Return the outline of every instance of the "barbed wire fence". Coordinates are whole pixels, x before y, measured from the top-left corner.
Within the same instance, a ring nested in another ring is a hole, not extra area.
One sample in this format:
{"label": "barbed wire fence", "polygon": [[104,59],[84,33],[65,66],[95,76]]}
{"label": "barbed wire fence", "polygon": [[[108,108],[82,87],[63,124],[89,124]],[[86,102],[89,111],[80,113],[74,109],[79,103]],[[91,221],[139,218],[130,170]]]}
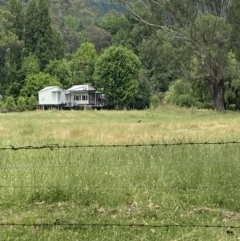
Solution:
{"label": "barbed wire fence", "polygon": [[61,145],[56,143],[57,144],[47,144],[35,146],[30,145],[22,146],[17,146],[9,145],[6,147],[0,147],[0,151],[8,150],[12,150],[16,151],[21,150],[38,150],[45,149],[56,150],[60,149],[77,148],[109,148],[124,147],[128,148],[129,147],[152,147],[163,146],[167,147],[172,146],[179,146],[192,145],[190,146],[197,145],[223,145],[236,144],[240,144],[240,141],[229,141],[227,142],[222,141],[218,142],[186,142],[166,143],[161,143],[141,144],[122,144],[102,145],[84,145],[80,144],[66,145],[65,144]]}
{"label": "barbed wire fence", "polygon": [[[130,223],[86,223],[82,222],[78,223],[63,223],[59,220],[55,220],[54,222],[50,223],[40,223],[4,222],[0,223],[0,227],[20,226],[23,227],[43,227],[54,227],[58,226],[61,227],[65,226],[70,227],[95,227],[100,228],[104,227],[135,228],[154,228],[158,229],[175,228],[186,228],[209,229],[226,229],[228,235],[234,235],[233,230],[237,230],[240,229],[240,226],[236,225],[222,225],[200,224],[196,223],[164,224],[156,224]],[[151,147],[161,147],[181,146],[214,145],[239,145],[240,141],[229,141],[227,142],[221,141],[217,142],[186,142],[164,143],[136,144],[123,144],[101,145],[91,145],[73,144],[69,145],[61,144],[53,144],[35,145],[17,146],[9,145],[5,147],[0,147],[0,151],[13,151],[44,150],[49,150],[53,151],[55,150],[75,148],[77,149],[84,148],[112,148]],[[4,166],[4,165],[0,167],[1,170],[16,169],[36,169],[63,168],[74,167],[74,165],[52,165],[41,167],[43,166]],[[214,189],[218,188],[239,189],[240,185],[235,185],[227,184],[223,185],[220,185],[188,185],[182,189],[184,190],[197,189]],[[19,188],[23,187],[30,188],[52,188],[59,187],[59,185],[55,186],[35,185],[0,185],[0,189],[5,188]],[[159,189],[181,189],[177,186],[154,186],[149,189],[161,190]],[[179,163],[174,163],[174,165],[187,165],[191,162],[177,162]],[[123,166],[123,164],[105,164],[106,167],[113,166]],[[71,188],[76,187],[71,185],[61,185],[61,187],[67,188]],[[137,186],[136,189],[145,189],[145,186]],[[144,164],[134,163],[132,164],[124,164],[127,165],[142,165]],[[102,187],[94,186],[89,188],[100,189]],[[216,163],[223,163],[227,164],[229,162],[222,162],[216,161]],[[107,188],[104,188],[104,190],[111,190],[111,186]],[[128,187],[116,187],[122,190],[123,189]],[[198,165],[200,163],[191,163],[192,164]],[[213,161],[210,163],[214,163]],[[117,188],[113,187],[115,189]]]}
{"label": "barbed wire fence", "polygon": [[195,223],[189,224],[170,224],[158,225],[135,223],[130,224],[112,223],[61,223],[60,220],[57,220],[52,223],[0,223],[0,226],[13,226],[34,227],[42,227],[67,226],[82,227],[86,226],[103,227],[118,227],[139,228],[174,228],[172,227],[179,228],[193,228],[206,229],[204,228],[211,229],[219,228],[222,229],[240,229],[240,226],[222,225],[194,224]]}

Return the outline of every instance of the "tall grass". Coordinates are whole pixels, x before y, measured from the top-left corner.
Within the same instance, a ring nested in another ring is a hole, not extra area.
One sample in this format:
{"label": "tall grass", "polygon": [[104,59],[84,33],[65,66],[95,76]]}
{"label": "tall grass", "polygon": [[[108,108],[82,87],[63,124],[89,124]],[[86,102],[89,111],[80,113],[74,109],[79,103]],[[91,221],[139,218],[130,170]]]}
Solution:
{"label": "tall grass", "polygon": [[[231,145],[199,145],[139,147],[110,147],[46,150],[1,151],[0,170],[0,223],[77,223],[145,224],[152,225],[178,224],[219,225],[233,226],[240,225],[239,194],[240,148],[238,144]],[[165,141],[169,143],[178,141],[239,140],[238,117],[235,113],[219,114],[212,112],[195,112],[183,109],[173,111],[168,109],[163,111],[123,112],[42,112],[0,115],[0,121],[3,132],[0,132],[1,146],[14,145],[53,143],[80,143],[94,144],[149,143]],[[0,240],[232,240],[237,240],[239,230],[234,230],[234,235],[230,236],[224,228],[170,228],[105,227],[86,226],[82,227],[57,226],[49,227],[0,226]],[[230,130],[236,128],[236,132],[232,135]],[[142,116],[142,123],[136,122]]]}

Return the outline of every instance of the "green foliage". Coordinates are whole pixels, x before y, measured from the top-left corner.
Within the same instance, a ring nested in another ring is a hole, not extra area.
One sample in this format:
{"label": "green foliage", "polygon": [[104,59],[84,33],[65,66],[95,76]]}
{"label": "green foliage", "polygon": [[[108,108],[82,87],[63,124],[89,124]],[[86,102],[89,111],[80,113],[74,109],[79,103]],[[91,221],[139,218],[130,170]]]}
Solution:
{"label": "green foliage", "polygon": [[93,76],[94,69],[94,65],[96,61],[97,57],[97,53],[95,48],[93,44],[88,42],[86,43],[82,43],[81,45],[76,52],[72,57],[72,59],[70,62],[70,66],[73,76],[73,83],[77,84],[82,83],[92,83],[93,81],[92,74]]}
{"label": "green foliage", "polygon": [[47,0],[39,0],[38,5],[34,0],[30,0],[26,13],[25,39],[25,46],[28,53],[32,53],[36,55],[40,62],[40,69],[43,70],[49,62],[51,60],[55,58],[59,59],[63,57],[63,44],[61,36],[59,32],[52,28],[48,5]]}
{"label": "green foliage", "polygon": [[73,60],[79,61],[81,63],[87,63],[96,60],[97,56],[97,53],[95,48],[93,44],[88,42],[86,43],[82,43],[80,47],[79,47],[77,51],[73,56]]}
{"label": "green foliage", "polygon": [[[4,1],[6,11],[0,10],[0,94],[6,96],[12,95],[16,101],[20,94],[20,89],[24,88],[26,76],[44,71],[58,77],[64,88],[69,86],[70,82],[76,84],[89,82],[95,85],[93,77],[95,63],[97,56],[95,49],[99,55],[106,48],[112,45],[117,46],[121,45],[133,51],[139,58],[143,69],[145,69],[146,82],[139,80],[137,94],[129,103],[129,107],[138,108],[144,108],[149,105],[151,93],[167,92],[170,82],[177,79],[191,79],[191,86],[197,106],[206,106],[221,110],[225,108],[240,109],[240,94],[238,74],[233,59],[229,61],[229,53],[233,54],[237,62],[240,61],[239,40],[240,35],[238,30],[239,20],[240,4],[238,0],[226,1],[208,0],[199,2],[188,0],[176,1],[172,0],[150,1],[145,5],[138,1],[126,0],[112,0],[112,2],[119,2],[127,7],[127,11],[122,11],[115,7],[120,5],[110,4],[108,0],[97,1],[89,1],[85,0],[75,1],[32,0],[23,2],[19,0],[0,1],[0,5]],[[65,64],[61,64],[64,54],[70,63],[71,75],[65,68]],[[88,41],[93,44],[93,59],[89,50],[82,45]],[[53,67],[53,62],[58,63]],[[53,69],[48,66],[49,62]],[[110,10],[112,8],[120,11]],[[55,67],[60,63],[60,67]]]}
{"label": "green foliage", "polygon": [[227,109],[236,110],[236,109],[239,110],[240,108],[240,64],[238,60],[236,58],[236,54],[232,53],[234,52],[229,52],[227,58],[227,67],[228,81],[226,81],[224,86],[225,88],[225,92],[224,94],[226,107]]}
{"label": "green foliage", "polygon": [[169,89],[166,94],[165,100],[169,103],[183,107],[183,106],[188,107],[190,107],[196,105],[196,99],[194,96],[193,90],[190,82],[187,81],[182,79],[180,79],[171,83]]}
{"label": "green foliage", "polygon": [[7,96],[11,95],[12,96],[13,96],[15,100],[17,99],[20,93],[21,87],[21,83],[20,83],[16,81],[14,82],[10,84],[9,84],[8,88],[6,92]]}
{"label": "green foliage", "polygon": [[53,60],[49,62],[49,63],[45,69],[45,73],[47,73],[51,75],[52,76],[56,76],[60,83],[61,83],[62,87],[66,89],[70,87],[71,83],[71,72],[68,64],[66,60]]}
{"label": "green foliage", "polygon": [[240,45],[239,41],[240,37],[240,33],[238,28],[240,19],[240,13],[239,15],[240,9],[240,1],[236,0],[232,0],[230,5],[229,6],[229,11],[227,17],[227,21],[231,24],[232,28],[232,32],[230,38],[231,43],[233,47],[232,50],[236,55],[237,60],[240,61]]}
{"label": "green foliage", "polygon": [[150,101],[151,93],[152,93],[150,84],[147,78],[146,77],[145,71],[141,70],[139,76],[138,85],[138,89],[137,94],[133,100],[130,104],[130,106],[131,108],[140,110],[141,109],[145,109],[149,107],[150,105]]}
{"label": "green foliage", "polygon": [[24,17],[22,1],[21,3],[20,0],[10,0],[8,3],[7,8],[10,13],[14,16],[13,25],[14,31],[17,36],[18,36],[19,40],[23,40],[24,38]]}
{"label": "green foliage", "polygon": [[68,201],[70,197],[66,194],[68,194],[68,191],[64,190],[60,187],[52,187],[40,192],[38,191],[33,194],[29,199],[29,202],[44,202],[48,204],[51,204],[55,202],[61,202]]}
{"label": "green foliage", "polygon": [[36,110],[36,109],[38,105],[37,97],[36,97],[35,93],[33,94],[29,97],[26,97],[26,108],[29,110]]}
{"label": "green foliage", "polygon": [[114,12],[113,14],[109,14],[109,13],[104,16],[101,23],[101,28],[102,28],[109,32],[112,36],[116,35],[119,30],[124,27],[125,27],[126,21],[127,21],[125,17]]}
{"label": "green foliage", "polygon": [[69,28],[68,29],[76,31],[78,27],[77,21],[75,17],[71,15],[69,15],[65,17],[64,22],[65,27]]}
{"label": "green foliage", "polygon": [[97,53],[99,53],[106,48],[110,46],[111,46],[112,37],[110,33],[107,31],[96,26],[91,25],[84,30],[84,34],[88,40],[89,42],[93,43],[96,49]]}
{"label": "green foliage", "polygon": [[137,93],[138,83],[138,79],[140,68],[140,62],[138,57],[130,50],[121,46],[117,47],[113,46],[105,50],[99,57],[96,63],[95,68],[95,75],[97,86],[103,89],[103,92],[106,96],[110,102],[115,102],[116,105],[123,106],[127,105],[136,97]]}
{"label": "green foliage", "polygon": [[20,96],[17,101],[17,109],[20,111],[25,111],[27,108],[26,98],[22,96]]}
{"label": "green foliage", "polygon": [[35,55],[31,54],[29,56],[24,58],[22,66],[22,72],[23,72],[25,76],[33,74],[38,74],[36,73],[40,72],[40,64],[38,59]]}
{"label": "green foliage", "polygon": [[38,95],[38,91],[39,91],[44,88],[50,86],[62,86],[57,77],[49,75],[49,74],[41,72],[37,73],[39,74],[32,74],[27,76],[26,78],[24,87],[21,90],[21,96],[27,97],[29,98],[33,96],[34,96],[36,99]]}
{"label": "green foliage", "polygon": [[23,46],[23,42],[19,40],[17,35],[15,34],[13,26],[14,26],[14,17],[11,13],[7,11],[2,11],[0,8],[0,24],[1,22],[0,31],[0,94],[3,95],[5,94],[9,84],[10,84],[16,80],[17,68],[19,63],[21,63],[21,59],[20,58],[16,59],[18,55],[19,51]]}
{"label": "green foliage", "polygon": [[[159,30],[142,41],[139,47],[139,54],[142,64],[147,71],[147,73],[153,92],[157,93],[160,92],[166,92],[168,89],[169,83],[174,79],[181,77],[186,69],[184,66],[187,66],[189,59],[189,55],[187,47],[178,43],[169,36],[169,32],[164,30]],[[179,68],[179,62],[181,63],[182,68]]]}
{"label": "green foliage", "polygon": [[13,96],[8,96],[6,100],[2,106],[2,109],[8,112],[15,111],[17,110],[17,107]]}
{"label": "green foliage", "polygon": [[64,57],[64,47],[63,38],[61,34],[57,29],[53,28],[52,29],[52,34],[51,45],[52,47],[49,53],[51,56],[49,58],[48,62],[55,59],[60,60]]}
{"label": "green foliage", "polygon": [[24,36],[25,48],[27,53],[34,53],[35,55],[36,47],[38,40],[37,36],[38,28],[40,28],[40,23],[38,20],[38,8],[36,3],[35,0],[30,0],[27,6],[25,17],[25,32]]}
{"label": "green foliage", "polygon": [[160,104],[160,100],[158,95],[156,94],[155,94],[151,96],[150,105],[153,109],[154,109],[158,108]]}

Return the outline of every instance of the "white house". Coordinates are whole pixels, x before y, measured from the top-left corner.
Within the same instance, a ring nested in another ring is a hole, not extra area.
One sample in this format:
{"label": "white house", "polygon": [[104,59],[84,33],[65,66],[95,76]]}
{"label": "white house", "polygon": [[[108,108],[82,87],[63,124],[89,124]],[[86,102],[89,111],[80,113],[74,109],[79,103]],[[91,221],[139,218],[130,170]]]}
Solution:
{"label": "white house", "polygon": [[64,90],[61,88],[57,86],[53,86],[47,87],[43,89],[38,92],[39,106],[40,109],[46,109],[54,107],[66,109],[72,109],[70,108],[79,109],[86,107],[95,108],[100,108],[103,106],[103,102],[102,93],[99,92],[89,84],[85,84],[83,85],[75,85],[70,88],[66,90]]}
{"label": "white house", "polygon": [[70,88],[66,90],[66,101],[68,105],[75,106],[91,105],[92,106],[100,106],[103,104],[102,101],[102,93],[99,92],[89,84],[85,84],[83,85],[75,85]]}
{"label": "white house", "polygon": [[61,88],[57,86],[50,86],[43,89],[38,92],[39,106],[41,106],[44,110],[44,107],[57,106],[58,106],[66,102],[65,97],[65,91]]}

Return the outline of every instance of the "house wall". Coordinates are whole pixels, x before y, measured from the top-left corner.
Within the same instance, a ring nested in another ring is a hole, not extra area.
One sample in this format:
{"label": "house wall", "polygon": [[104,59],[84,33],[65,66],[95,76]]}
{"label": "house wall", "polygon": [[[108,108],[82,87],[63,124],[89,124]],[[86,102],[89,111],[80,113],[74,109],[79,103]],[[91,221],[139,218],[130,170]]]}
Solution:
{"label": "house wall", "polygon": [[74,104],[77,105],[88,105],[89,103],[89,96],[88,92],[72,92],[74,93],[70,93],[66,95],[66,103],[70,106],[74,106]]}
{"label": "house wall", "polygon": [[78,104],[83,105],[89,104],[89,96],[88,92],[74,92],[76,93],[72,93],[72,98],[74,103]]}
{"label": "house wall", "polygon": [[50,89],[45,91],[39,92],[39,105],[58,105],[66,102],[65,97],[65,92],[59,89]]}

